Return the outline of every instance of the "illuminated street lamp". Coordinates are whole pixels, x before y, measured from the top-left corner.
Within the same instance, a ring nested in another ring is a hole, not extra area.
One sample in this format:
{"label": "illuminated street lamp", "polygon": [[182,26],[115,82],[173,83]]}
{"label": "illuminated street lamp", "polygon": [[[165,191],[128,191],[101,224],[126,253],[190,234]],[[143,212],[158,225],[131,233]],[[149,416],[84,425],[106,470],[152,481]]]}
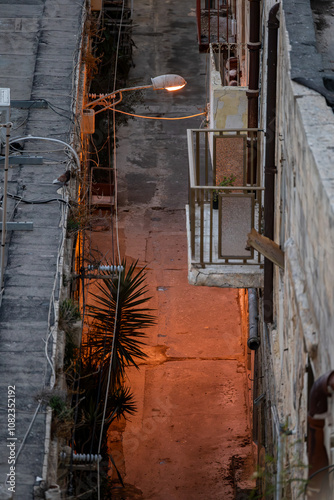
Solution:
{"label": "illuminated street lamp", "polygon": [[[116,90],[112,93],[96,95],[97,94],[90,94],[90,97],[94,99],[86,104],[83,111],[83,133],[94,133],[95,129],[95,115],[108,109],[112,109],[121,102],[123,98],[122,94],[126,91],[141,90],[151,88],[154,90],[166,90],[170,92],[176,91],[182,89],[187,83],[182,76],[172,74],[165,75],[161,75],[151,79],[151,85],[147,85],[127,88]],[[115,99],[118,93],[119,97],[117,101],[110,102],[111,99]],[[97,106],[101,106],[101,109],[96,111],[93,109]]]}
{"label": "illuminated street lamp", "polygon": [[178,75],[173,74],[170,74],[166,75],[162,75],[151,79],[152,83],[152,87],[154,90],[163,89],[167,90],[168,91],[174,91],[182,89],[187,83],[184,79],[184,78]]}

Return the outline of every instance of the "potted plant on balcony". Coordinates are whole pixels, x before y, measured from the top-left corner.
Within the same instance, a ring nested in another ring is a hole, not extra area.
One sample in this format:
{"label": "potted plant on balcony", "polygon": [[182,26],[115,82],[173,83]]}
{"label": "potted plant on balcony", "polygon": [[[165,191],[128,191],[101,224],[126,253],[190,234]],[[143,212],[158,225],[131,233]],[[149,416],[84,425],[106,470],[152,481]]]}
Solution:
{"label": "potted plant on balcony", "polygon": [[[236,179],[235,175],[232,174],[228,176],[224,176],[222,180],[218,185],[217,187],[235,186],[234,185],[234,183]],[[231,191],[227,190],[223,190],[217,189],[213,191],[213,195],[212,202],[213,209],[218,209],[219,203],[218,205],[219,193],[222,192],[228,193]]]}

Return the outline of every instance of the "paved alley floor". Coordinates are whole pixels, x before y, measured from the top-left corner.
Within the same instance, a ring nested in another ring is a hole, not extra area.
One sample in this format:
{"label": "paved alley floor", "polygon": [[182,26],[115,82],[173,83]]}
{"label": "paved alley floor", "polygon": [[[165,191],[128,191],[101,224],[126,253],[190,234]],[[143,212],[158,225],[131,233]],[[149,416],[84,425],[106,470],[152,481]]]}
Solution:
{"label": "paved alley floor", "polygon": [[[120,222],[123,252],[129,261],[139,258],[139,265],[147,265],[147,283],[152,300],[150,306],[156,310],[157,324],[148,331],[146,353],[149,357],[138,369],[128,369],[128,384],[134,394],[138,409],[137,414],[110,434],[111,449],[126,482],[142,492],[138,498],[159,500],[235,499],[235,485],[241,488],[248,486],[251,473],[251,447],[246,400],[248,391],[245,364],[245,340],[242,333],[239,303],[237,290],[190,286],[187,281],[186,242],[183,210],[156,210],[141,207],[122,214]],[[93,241],[103,253],[111,243],[111,236],[104,232],[95,234]]]}
{"label": "paved alley floor", "polygon": [[[187,280],[187,247],[185,209],[188,193],[187,128],[200,128],[204,116],[183,120],[149,120],[134,118],[118,130],[117,162],[120,254],[129,261],[139,260],[139,266],[147,265],[147,280],[152,307],[156,310],[157,324],[148,331],[146,352],[149,358],[138,369],[127,370],[128,381],[137,403],[137,414],[110,432],[111,449],[127,485],[127,498],[163,500],[235,499],[236,484],[241,488],[249,484],[252,451],[247,407],[248,394],[245,349],[237,290],[190,286]],[[145,0],[134,11],[134,66],[130,72],[128,86],[148,84],[150,77],[168,73],[180,74],[189,82],[181,92],[171,94],[161,91],[144,91],[133,107],[135,114],[176,118],[204,112],[206,87],[206,56],[197,52],[195,5],[191,0],[160,2]],[[91,244],[110,260],[115,239],[109,231],[94,232]]]}

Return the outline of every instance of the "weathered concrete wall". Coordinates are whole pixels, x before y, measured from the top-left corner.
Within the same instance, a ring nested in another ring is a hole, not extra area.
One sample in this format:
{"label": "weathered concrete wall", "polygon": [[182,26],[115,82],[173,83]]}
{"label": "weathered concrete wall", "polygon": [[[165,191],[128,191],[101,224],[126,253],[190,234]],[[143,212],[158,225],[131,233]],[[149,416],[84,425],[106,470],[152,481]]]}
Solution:
{"label": "weathered concrete wall", "polygon": [[247,128],[247,105],[246,88],[242,87],[226,86],[222,86],[222,83],[220,74],[217,70],[212,52],[210,54],[210,128],[222,129]]}

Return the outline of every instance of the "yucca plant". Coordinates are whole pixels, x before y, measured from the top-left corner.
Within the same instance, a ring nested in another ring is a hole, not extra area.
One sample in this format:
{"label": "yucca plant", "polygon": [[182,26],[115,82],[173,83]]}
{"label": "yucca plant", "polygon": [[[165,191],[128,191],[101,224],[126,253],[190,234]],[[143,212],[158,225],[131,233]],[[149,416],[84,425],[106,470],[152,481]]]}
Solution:
{"label": "yucca plant", "polygon": [[[145,330],[156,322],[151,309],[146,306],[151,297],[147,296],[146,274],[144,269],[136,269],[137,261],[127,266],[125,259],[122,263],[123,269],[122,273],[116,273],[114,278],[100,280],[97,285],[97,292],[90,294],[95,303],[87,306],[87,314],[91,321],[89,327],[89,334],[87,340],[83,345],[86,360],[97,369],[102,370],[104,387],[108,376],[109,368],[111,363],[111,382],[114,387],[120,387],[123,381],[125,368],[132,365],[137,367],[138,360],[145,358],[145,354],[142,349],[145,344],[142,339],[146,336]],[[103,271],[104,276],[111,273],[108,271]]]}
{"label": "yucca plant", "polygon": [[104,433],[113,420],[123,417],[125,418],[129,415],[133,415],[136,411],[136,407],[133,396],[128,387],[120,387],[117,389],[113,388],[108,392],[106,411],[103,419],[105,400],[105,394],[101,393],[99,398],[97,393],[98,381],[98,375],[94,374],[89,380],[82,380],[81,387],[84,395],[79,404],[78,419],[75,437],[77,451],[78,450],[83,453],[90,453],[97,449],[102,425]]}
{"label": "yucca plant", "polygon": [[59,327],[66,331],[70,330],[75,322],[81,319],[81,316],[78,304],[71,299],[65,299],[60,303],[59,312]]}

